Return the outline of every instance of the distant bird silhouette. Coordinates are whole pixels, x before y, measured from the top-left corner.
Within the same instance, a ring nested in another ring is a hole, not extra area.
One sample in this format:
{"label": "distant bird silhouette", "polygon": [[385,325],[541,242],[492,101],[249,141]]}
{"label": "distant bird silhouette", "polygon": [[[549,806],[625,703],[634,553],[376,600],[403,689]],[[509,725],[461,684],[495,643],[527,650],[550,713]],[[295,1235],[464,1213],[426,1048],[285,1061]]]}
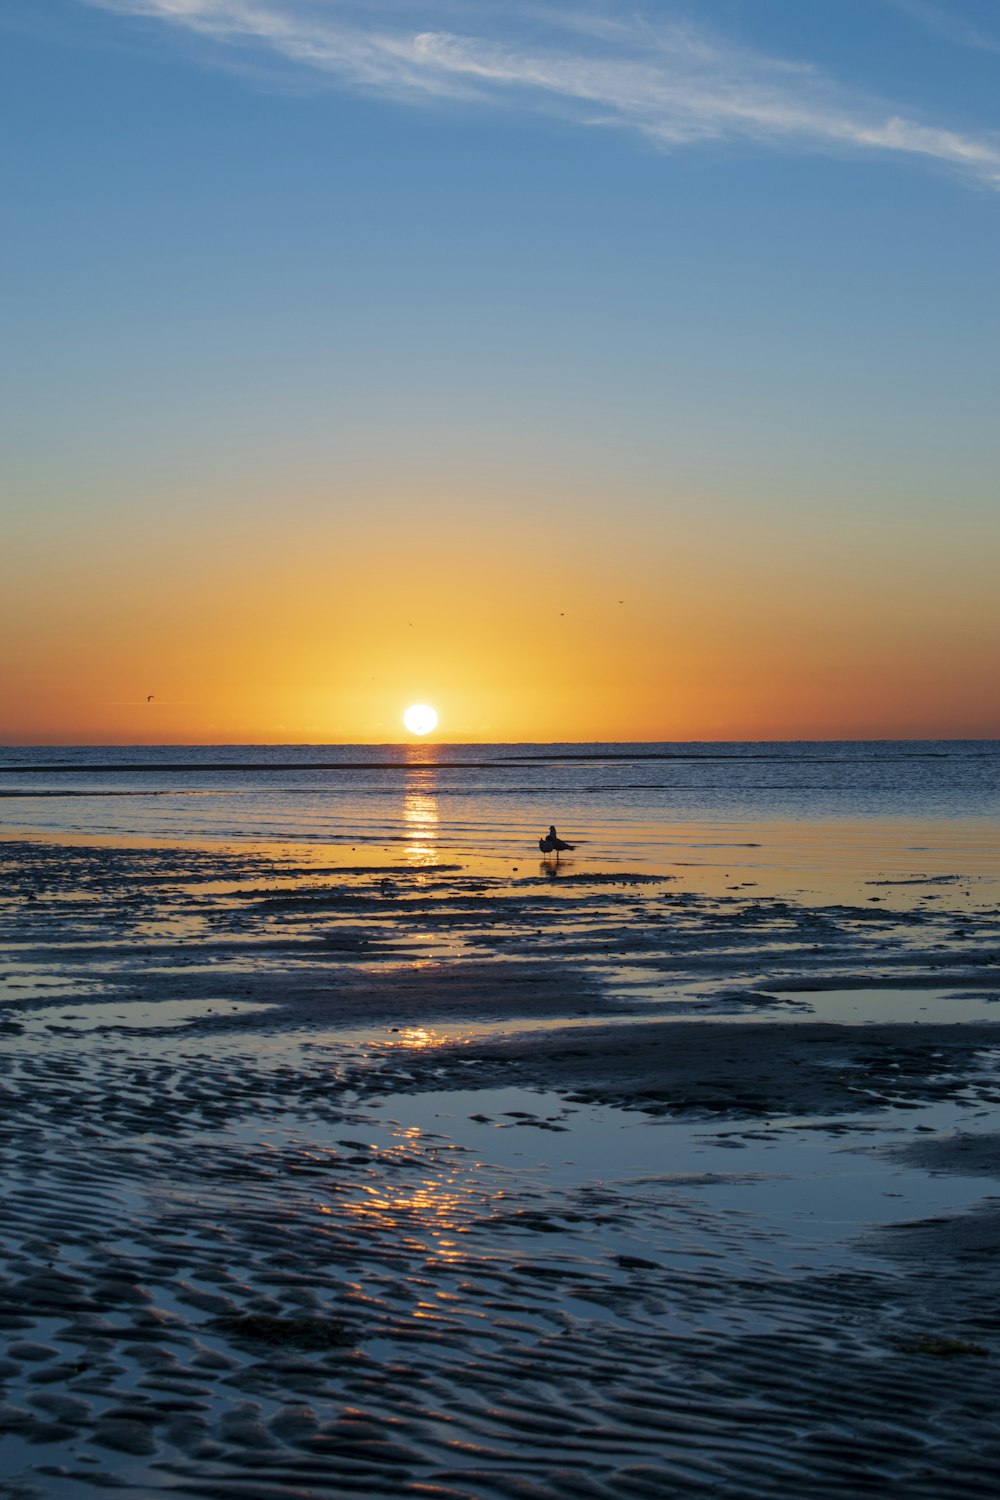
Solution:
{"label": "distant bird silhouette", "polygon": [[147,697],[146,702],[150,702],[154,701],[154,695],[150,693]]}
{"label": "distant bird silhouette", "polygon": [[548,833],[545,837],[539,840],[539,849],[544,854],[550,854],[554,852],[558,858],[559,853],[565,850],[573,851],[575,846],[559,838],[554,825],[550,825]]}

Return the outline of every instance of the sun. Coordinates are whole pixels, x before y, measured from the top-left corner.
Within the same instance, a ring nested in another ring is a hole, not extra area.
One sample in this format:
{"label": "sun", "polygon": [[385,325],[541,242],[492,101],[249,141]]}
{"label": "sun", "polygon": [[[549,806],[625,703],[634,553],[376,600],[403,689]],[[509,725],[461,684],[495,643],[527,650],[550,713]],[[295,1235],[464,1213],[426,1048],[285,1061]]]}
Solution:
{"label": "sun", "polygon": [[406,728],[410,733],[421,736],[428,734],[434,730],[438,722],[438,715],[434,708],[425,704],[413,704],[403,714],[403,722]]}

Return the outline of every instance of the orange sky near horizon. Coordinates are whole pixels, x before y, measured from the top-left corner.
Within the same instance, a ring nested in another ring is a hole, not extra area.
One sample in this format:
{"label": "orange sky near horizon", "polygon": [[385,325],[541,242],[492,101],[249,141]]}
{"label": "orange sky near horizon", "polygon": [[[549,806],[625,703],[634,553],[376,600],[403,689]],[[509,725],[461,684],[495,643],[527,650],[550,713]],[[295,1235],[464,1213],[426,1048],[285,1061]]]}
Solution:
{"label": "orange sky near horizon", "polygon": [[408,741],[401,715],[410,702],[430,702],[441,716],[434,739],[453,742],[991,737],[1000,734],[1000,711],[982,687],[992,679],[995,599],[988,547],[929,521],[903,529],[862,511],[794,516],[786,507],[735,508],[720,501],[628,497],[620,508],[570,492],[493,493],[470,508],[461,493],[354,494],[345,508],[321,496],[275,497],[265,489],[239,507],[200,513],[196,504],[131,514],[111,505],[42,537],[25,521],[4,586],[5,636],[17,644],[3,668],[1,741],[8,743],[374,743]]}

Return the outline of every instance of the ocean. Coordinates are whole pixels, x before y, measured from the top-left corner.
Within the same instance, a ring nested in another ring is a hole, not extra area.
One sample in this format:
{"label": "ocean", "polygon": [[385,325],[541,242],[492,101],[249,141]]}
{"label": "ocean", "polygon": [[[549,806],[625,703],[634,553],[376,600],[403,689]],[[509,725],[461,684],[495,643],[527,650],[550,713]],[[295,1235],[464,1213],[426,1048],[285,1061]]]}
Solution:
{"label": "ocean", "polygon": [[[125,1500],[192,1495],[560,1497],[857,1495],[867,1482],[916,1497],[987,1493],[996,1470],[996,1202],[1000,971],[1000,745],[943,743],[13,749],[0,757],[0,1061],[4,1114],[0,1207],[0,1313],[6,1314],[0,1493],[84,1500],[103,1485]],[[552,821],[577,847],[561,861],[541,857],[537,840]]]}
{"label": "ocean", "polygon": [[7,835],[82,839],[286,842],[341,847],[421,864],[449,857],[510,864],[540,860],[536,842],[552,822],[577,847],[564,868],[744,872],[776,887],[798,871],[825,883],[849,872],[855,879],[881,872],[959,873],[990,880],[1000,874],[1000,741],[951,741],[527,744],[331,746],[8,747],[0,750],[0,829]]}

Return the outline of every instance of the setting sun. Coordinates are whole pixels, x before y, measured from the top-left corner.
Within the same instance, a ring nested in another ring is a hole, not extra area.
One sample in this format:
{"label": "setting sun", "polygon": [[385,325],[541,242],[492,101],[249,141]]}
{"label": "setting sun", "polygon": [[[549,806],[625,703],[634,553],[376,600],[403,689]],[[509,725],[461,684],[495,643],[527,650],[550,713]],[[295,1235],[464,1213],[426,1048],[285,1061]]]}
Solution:
{"label": "setting sun", "polygon": [[403,722],[407,730],[413,734],[423,736],[433,731],[438,722],[438,715],[433,707],[423,704],[410,705],[403,715]]}

